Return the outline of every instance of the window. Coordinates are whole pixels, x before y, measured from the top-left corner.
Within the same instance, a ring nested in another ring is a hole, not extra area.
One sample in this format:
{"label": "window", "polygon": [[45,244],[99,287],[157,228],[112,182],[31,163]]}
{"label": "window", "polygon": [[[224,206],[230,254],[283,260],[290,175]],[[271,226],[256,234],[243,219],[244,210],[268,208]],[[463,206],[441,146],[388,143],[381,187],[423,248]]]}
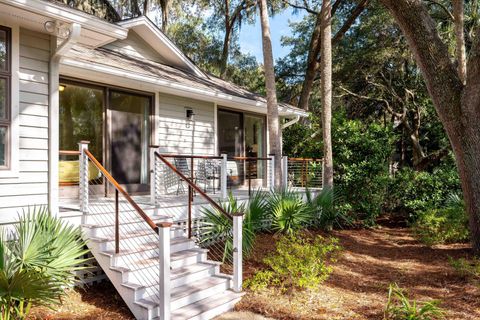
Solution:
{"label": "window", "polygon": [[6,27],[0,26],[0,169],[8,169],[10,165],[9,161],[10,147],[11,115],[11,88],[10,90],[12,76],[11,63],[11,29]]}

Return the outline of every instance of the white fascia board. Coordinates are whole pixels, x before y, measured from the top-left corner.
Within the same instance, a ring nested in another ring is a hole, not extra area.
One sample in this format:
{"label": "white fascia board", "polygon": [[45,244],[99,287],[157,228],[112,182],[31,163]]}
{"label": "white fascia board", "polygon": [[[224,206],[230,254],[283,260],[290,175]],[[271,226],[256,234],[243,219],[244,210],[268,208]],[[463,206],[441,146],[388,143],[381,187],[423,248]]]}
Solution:
{"label": "white fascia board", "polygon": [[[111,80],[109,84],[129,87],[133,85],[138,89],[144,90],[147,86],[150,90],[173,94],[179,96],[185,96],[216,103],[224,106],[242,110],[260,113],[266,113],[266,103],[261,101],[248,99],[226,94],[218,91],[199,88],[146,75],[129,72],[121,69],[94,63],[88,63],[65,57],[61,62],[63,68],[61,74],[78,78],[82,76],[87,76],[87,74],[96,73],[93,79],[105,78],[100,75],[110,75],[109,79]],[[281,116],[301,116],[303,117],[307,115],[304,111],[280,106],[279,111]]]}
{"label": "white fascia board", "polygon": [[[144,40],[162,56],[161,48],[159,48],[159,44],[168,49],[175,57],[175,58],[198,76],[203,78],[207,78],[207,75],[190,60],[185,55],[166,35],[145,16],[140,16],[140,17],[119,22],[118,25],[133,30]],[[149,39],[152,35],[156,38],[153,42]]]}
{"label": "white fascia board", "polygon": [[128,34],[128,30],[120,26],[108,22],[86,13],[62,5],[58,5],[48,1],[36,0],[0,0],[0,3],[4,3],[27,11],[69,23],[79,23],[85,28],[116,39],[125,39]]}

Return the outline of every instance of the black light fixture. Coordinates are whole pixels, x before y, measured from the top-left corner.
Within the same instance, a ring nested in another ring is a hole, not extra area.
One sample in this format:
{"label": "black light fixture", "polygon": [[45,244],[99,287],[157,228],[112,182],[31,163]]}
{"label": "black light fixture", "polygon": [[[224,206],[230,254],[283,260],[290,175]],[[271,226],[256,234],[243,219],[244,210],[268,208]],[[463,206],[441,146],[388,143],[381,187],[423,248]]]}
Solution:
{"label": "black light fixture", "polygon": [[194,117],[195,115],[194,110],[190,108],[186,108],[185,111],[186,109],[186,117],[188,121],[194,121]]}

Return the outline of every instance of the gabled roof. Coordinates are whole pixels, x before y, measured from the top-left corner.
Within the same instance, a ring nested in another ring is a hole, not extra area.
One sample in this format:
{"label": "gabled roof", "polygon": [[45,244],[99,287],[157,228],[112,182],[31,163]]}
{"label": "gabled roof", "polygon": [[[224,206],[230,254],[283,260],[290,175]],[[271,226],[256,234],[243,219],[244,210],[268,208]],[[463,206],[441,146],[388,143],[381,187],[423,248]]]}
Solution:
{"label": "gabled roof", "polygon": [[[266,99],[262,96],[251,92],[239,86],[212,76],[205,77],[196,75],[188,71],[150,60],[136,58],[124,53],[105,48],[92,48],[76,44],[62,61],[63,65],[76,68],[87,69],[92,72],[108,73],[120,77],[124,77],[136,81],[149,83],[161,87],[166,91],[184,95],[201,97],[205,100],[216,102],[228,106],[233,103],[247,107],[260,112],[266,112]],[[306,112],[289,104],[279,103],[280,113],[285,116],[291,115],[306,116]]]}
{"label": "gabled roof", "polygon": [[197,76],[200,77],[207,77],[207,75],[199,68],[154,24],[151,20],[144,16],[139,16],[141,17],[126,20],[116,23],[120,26],[134,31],[154,49],[157,51],[160,56],[171,65],[181,69],[189,70]]}

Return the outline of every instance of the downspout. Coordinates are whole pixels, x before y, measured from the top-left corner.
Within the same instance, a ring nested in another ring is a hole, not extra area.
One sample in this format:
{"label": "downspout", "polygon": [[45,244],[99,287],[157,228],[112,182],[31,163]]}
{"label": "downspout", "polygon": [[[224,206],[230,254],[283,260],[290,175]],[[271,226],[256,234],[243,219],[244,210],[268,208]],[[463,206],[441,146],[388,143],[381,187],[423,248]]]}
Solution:
{"label": "downspout", "polygon": [[285,123],[281,126],[282,131],[288,127],[296,123],[300,120],[300,116],[298,114],[295,118]]}
{"label": "downspout", "polygon": [[79,39],[81,32],[81,25],[77,23],[73,23],[70,27],[70,31],[68,37],[57,47],[57,37],[51,37],[51,48],[52,54],[49,63],[49,123],[49,165],[48,169],[49,173],[48,199],[49,209],[52,215],[57,216],[59,212],[59,178],[58,174],[59,168],[59,96],[59,66],[62,56],[66,54]]}

